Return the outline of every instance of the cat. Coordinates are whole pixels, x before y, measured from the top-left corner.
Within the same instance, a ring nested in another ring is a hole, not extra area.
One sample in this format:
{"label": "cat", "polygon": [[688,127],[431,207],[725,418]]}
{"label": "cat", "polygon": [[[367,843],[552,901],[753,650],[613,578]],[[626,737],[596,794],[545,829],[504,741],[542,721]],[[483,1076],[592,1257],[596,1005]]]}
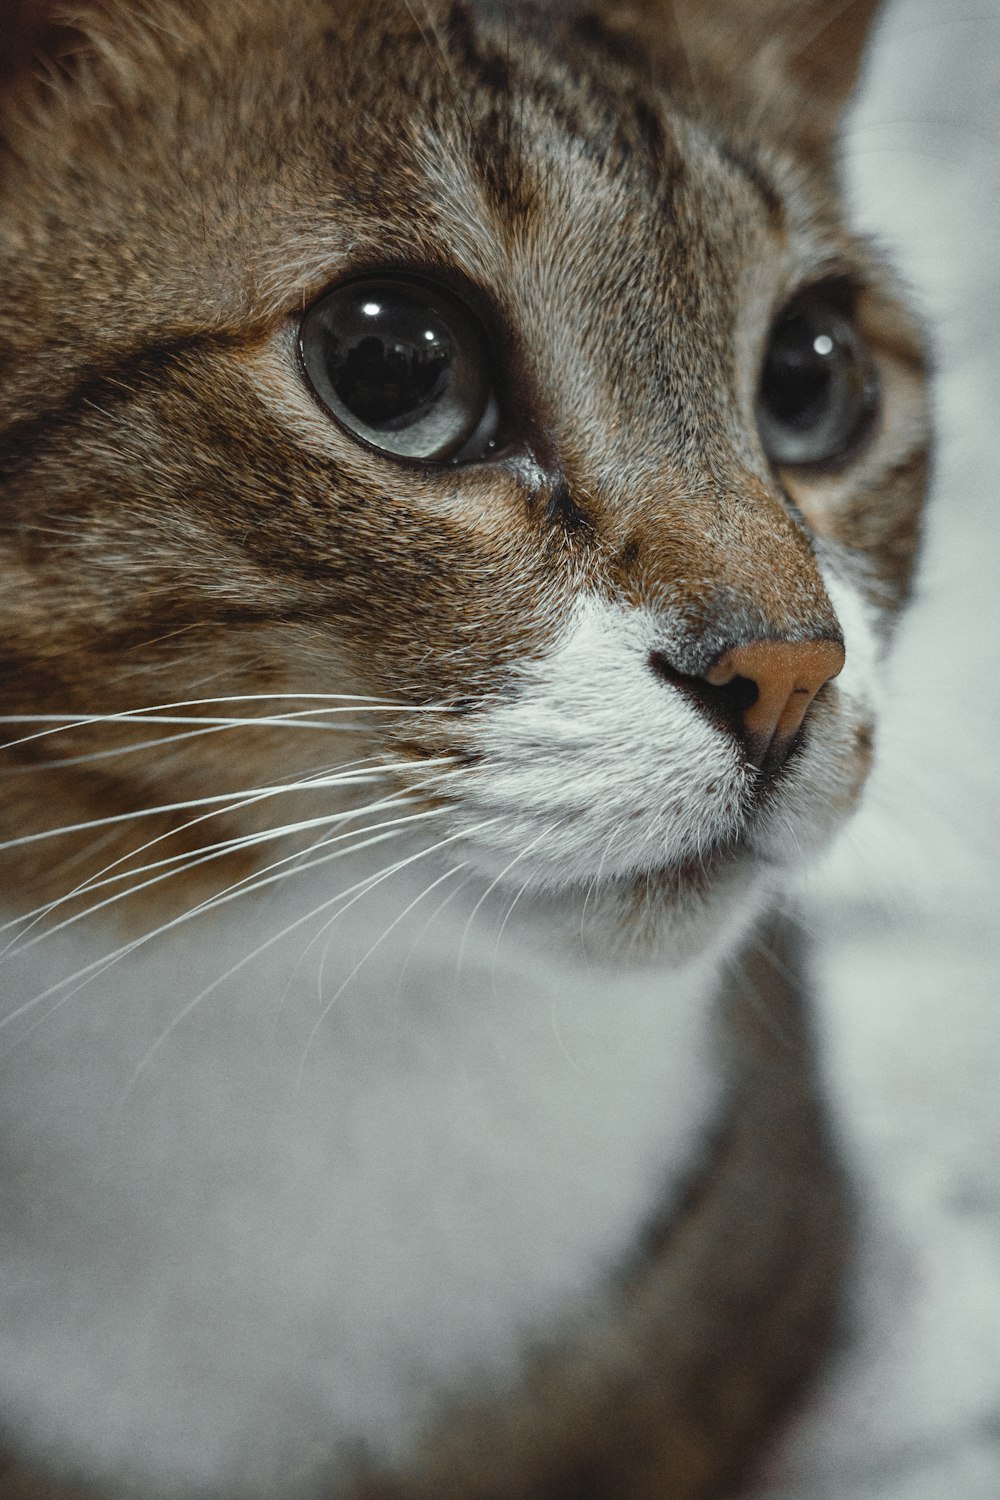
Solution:
{"label": "cat", "polygon": [[144,0],[127,8],[86,0],[19,27],[3,119],[0,494],[4,886],[2,1416],[4,1497],[488,1497],[713,1497],[743,1485],[841,1336],[857,1226],[811,1031],[804,946],[787,893],[857,805],[872,762],[882,654],[911,591],[929,449],[924,338],[890,269],[844,222],[837,135],[877,7],[868,0],[575,5],[387,0]]}

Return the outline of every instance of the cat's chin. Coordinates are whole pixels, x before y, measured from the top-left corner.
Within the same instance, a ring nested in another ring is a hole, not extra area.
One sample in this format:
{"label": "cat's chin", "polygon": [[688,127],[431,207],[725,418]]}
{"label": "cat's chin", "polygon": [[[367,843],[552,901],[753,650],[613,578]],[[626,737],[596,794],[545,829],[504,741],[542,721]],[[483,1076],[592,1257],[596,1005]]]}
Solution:
{"label": "cat's chin", "polygon": [[658,967],[671,972],[704,962],[715,964],[736,952],[773,897],[773,872],[745,850],[725,848],[707,854],[701,859],[604,882],[600,886],[547,892],[536,898],[554,941],[563,942],[579,956],[581,946],[590,967]]}

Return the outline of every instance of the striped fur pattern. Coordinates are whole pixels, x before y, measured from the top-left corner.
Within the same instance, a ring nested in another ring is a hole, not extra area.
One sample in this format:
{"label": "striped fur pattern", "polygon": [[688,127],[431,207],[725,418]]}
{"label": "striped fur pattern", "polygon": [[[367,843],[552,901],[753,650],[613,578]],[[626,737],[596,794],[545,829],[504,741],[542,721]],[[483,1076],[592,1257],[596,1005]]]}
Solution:
{"label": "striped fur pattern", "polygon": [[[733,1492],[834,1336],[851,1216],[822,1113],[798,937],[780,913],[783,890],[857,805],[872,759],[882,651],[911,585],[928,453],[923,341],[889,268],[843,221],[835,136],[875,7],[865,1],[641,0],[625,5],[428,0],[83,0],[14,11],[0,135],[0,825],[6,980],[0,1101],[10,1181],[39,1183],[41,1219],[18,1207],[2,1255],[22,1298],[0,1337],[4,1500],[320,1496],[327,1500],[701,1500]],[[502,422],[496,455],[470,463],[403,463],[356,440],[320,406],[303,374],[297,338],[303,310],[339,281],[388,274],[441,285],[465,302],[485,334]],[[814,285],[835,286],[878,372],[878,408],[863,441],[837,465],[775,465],[763,450],[755,409],[765,348],[781,310]],[[698,689],[733,641],[844,642],[845,668],[819,688],[786,761],[765,774]],[[266,1014],[288,1042],[261,1088],[289,1106],[275,1125],[240,1072],[248,1016]],[[297,1380],[274,1351],[295,1320],[319,1330]],[[107,1269],[144,1243],[145,1189],[164,1170],[141,1276]],[[180,1326],[185,1393],[144,1353]],[[69,1237],[84,1218],[94,1228],[44,1273],[32,1234]],[[313,1153],[331,1163],[293,1203],[276,1190]],[[121,1367],[93,1376],[115,1339],[96,1311],[124,1306]],[[149,1311],[149,1286],[174,1278],[188,1315]],[[396,1320],[372,1310],[402,1286],[418,1313]],[[421,1163],[371,1210],[371,1181]],[[196,1372],[210,1309],[224,1330]],[[250,1389],[261,1369],[282,1399]]]}

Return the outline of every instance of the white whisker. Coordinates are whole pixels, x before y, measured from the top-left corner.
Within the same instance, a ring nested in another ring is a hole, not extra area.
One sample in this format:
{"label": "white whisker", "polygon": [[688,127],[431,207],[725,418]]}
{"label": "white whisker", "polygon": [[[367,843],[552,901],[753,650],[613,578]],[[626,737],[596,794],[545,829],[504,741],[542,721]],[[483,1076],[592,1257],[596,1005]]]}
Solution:
{"label": "white whisker", "polygon": [[[410,823],[441,815],[442,809],[431,809],[352,832],[354,836],[378,830],[372,838],[351,844],[346,848],[307,861],[290,869],[282,868],[301,857],[301,850],[247,877],[162,924],[82,967],[24,1003],[0,1021],[0,1032],[68,985],[77,985],[35,1024],[39,1024],[87,985],[123,959],[152,941],[198,917],[212,912],[233,901],[348,854],[355,853],[387,838],[403,834]],[[339,842],[351,834],[338,836],[326,842],[331,844]]]}
{"label": "white whisker", "polygon": [[[579,933],[581,940],[585,939],[585,930],[586,916],[592,896],[599,886],[605,863],[612,845],[616,842],[625,826],[623,822],[619,822],[612,830],[608,838],[604,843],[596,871],[588,881],[580,916]],[[589,968],[589,960],[585,941],[582,941],[582,950]]]}
{"label": "white whisker", "polygon": [[500,925],[494,946],[491,967],[491,987],[494,998],[499,1002],[500,998],[498,993],[496,979],[496,971],[500,947],[505,931],[516,906],[530,883],[530,877],[524,881],[511,901]]}
{"label": "white whisker", "polygon": [[[187,725],[194,723],[216,727],[341,727],[334,724],[316,726],[306,721],[315,715],[360,712],[369,713],[410,714],[446,713],[455,711],[450,705],[440,703],[423,705],[387,703],[380,699],[340,694],[263,694],[194,699],[106,713],[88,714],[55,713],[0,715],[0,724],[45,724],[46,728],[0,745],[0,750],[9,750],[30,742],[81,727],[112,724],[149,723]],[[260,716],[238,717],[214,715],[173,715],[169,710],[233,702],[276,701],[317,701],[321,706],[278,716]],[[334,707],[330,704],[344,700],[350,706]]]}
{"label": "white whisker", "polygon": [[[170,722],[189,725],[193,722],[199,726],[178,733],[69,756],[59,756],[46,760],[32,760],[26,764],[5,768],[5,775],[28,774],[115,759],[142,752],[176,747],[186,742],[228,732],[236,728],[275,728],[347,733],[367,731],[367,727],[352,720],[334,724],[325,721],[285,720],[256,718],[229,720],[194,720],[181,718],[172,720],[145,720],[144,723]],[[11,742],[0,749],[9,749],[44,736],[30,736],[25,739]]]}
{"label": "white whisker", "polygon": [[[243,799],[199,816],[162,833],[113,860],[63,895],[0,924],[0,933],[15,928],[21,937],[47,915],[81,896],[104,887],[179,862],[199,859],[188,850],[139,866],[129,863],[157,845],[219,814],[240,811],[284,790],[291,791],[338,785],[360,786],[378,782],[380,774],[371,774],[372,757],[336,768],[338,773],[364,766],[368,772],[362,776],[351,775],[340,780],[326,781],[334,774],[328,769],[277,788],[262,788],[255,791],[227,794]],[[82,831],[91,826],[100,826],[176,810],[189,809],[217,800],[212,798],[142,810],[97,821],[95,825],[76,825],[70,828],[50,831],[37,837],[56,836],[60,833]],[[240,839],[232,839],[204,847],[202,853],[236,847]],[[291,825],[282,825],[271,831],[274,837],[286,832]],[[367,804],[356,812],[363,816],[374,804]],[[89,857],[89,849],[76,856],[76,860]],[[0,950],[0,958],[7,950],[9,944]],[[109,835],[101,842],[108,843]]]}
{"label": "white whisker", "polygon": [[[320,1014],[306,1042],[299,1068],[298,1083],[300,1087],[303,1071],[311,1045],[330,1012],[346,989],[386,939],[424,898],[453,876],[469,866],[466,861],[456,866],[451,866],[422,890],[400,911],[352,968],[329,1000],[324,1003]],[[325,967],[329,953],[329,940],[318,973],[319,997],[322,1003],[322,989]],[[342,913],[338,912],[324,925],[323,934],[328,934],[331,926]]]}
{"label": "white whisker", "polygon": [[471,872],[439,902],[420,930],[414,937],[403,960],[397,979],[395,994],[397,1008],[402,1000],[403,988],[409,966],[419,944],[429,929],[451,903],[466,889],[473,877]]}
{"label": "white whisker", "polygon": [[[352,898],[335,916],[340,916],[367,892],[394,874],[462,837],[464,830],[450,835],[445,839],[398,862],[374,876],[369,876],[298,917],[284,928],[251,951],[190,1001],[156,1040],[140,1062],[122,1097],[119,1107],[123,1104],[155,1054],[177,1027],[206,998],[236,974],[298,928],[327,910],[332,905],[348,896]],[[305,869],[327,862],[332,856],[327,855],[300,868]]]}
{"label": "white whisker", "polygon": [[[0,842],[0,852],[57,837],[73,835],[139,820],[207,806],[225,812],[235,812],[266,798],[306,790],[328,790],[336,787],[371,784],[384,774],[417,769],[423,770],[430,766],[451,766],[455,764],[453,757],[440,757],[419,761],[409,760],[381,763],[374,756],[346,763],[344,768],[325,769],[291,781],[142,808],[45,830]],[[203,820],[199,816],[142,847],[147,848],[160,839],[173,836]]]}
{"label": "white whisker", "polygon": [[[360,892],[344,907],[337,911],[326,925],[325,931],[364,895],[395,873],[413,863],[418,859],[427,857],[463,837],[480,832],[500,821],[496,818],[492,818],[467,829],[458,830],[437,843],[421,851],[381,874],[370,887]],[[331,1006],[343,991],[344,985],[342,985],[333,999],[326,1006],[307,1040],[299,1070],[299,1086],[301,1083],[302,1073],[310,1046]],[[397,918],[386,931],[391,931],[400,918]],[[345,984],[354,976],[355,970],[348,977]],[[370,954],[366,954],[362,964]]]}
{"label": "white whisker", "polygon": [[529,854],[550,834],[568,820],[564,817],[549,825],[530,843],[519,852],[494,878],[486,887],[470,913],[459,946],[455,968],[455,982],[458,984],[465,950],[472,924],[489,895],[518,863]]}
{"label": "white whisker", "polygon": [[[121,869],[117,875],[111,873],[157,845],[219,814],[240,811],[282,791],[328,789],[333,786],[360,786],[377,782],[384,772],[409,768],[411,763],[387,763],[374,772],[372,768],[373,756],[332,769],[327,768],[281,786],[227,794],[242,800],[201,815],[163,833],[120,856],[65,894],[25,914],[21,914],[0,926],[0,933],[15,927],[20,938],[40,920],[74,899],[121,879],[126,879],[186,858],[196,860],[188,851],[143,866]],[[218,799],[192,799],[186,803],[167,805],[57,830],[27,838],[54,836],[66,832],[75,832],[141,817],[200,806]],[[207,846],[211,849],[236,847],[237,840],[229,840],[223,845]],[[415,791],[429,783],[421,782],[408,790]],[[369,806],[356,810],[359,816],[365,815]],[[273,836],[287,830],[287,824]],[[125,895],[130,894],[139,887],[132,887]],[[20,841],[11,841],[10,848]],[[7,949],[9,944],[0,953],[0,958]]]}
{"label": "white whisker", "polygon": [[[24,932],[19,932],[0,953],[0,958],[11,949],[20,954],[66,929],[128,898],[161,884],[175,875],[185,875],[204,864],[276,839],[331,826],[411,803],[413,798],[402,791],[360,808],[350,809],[247,834],[209,846],[192,856],[175,855],[136,870],[123,872],[100,882],[101,887],[147,870],[160,872],[149,879],[130,886],[66,918],[24,942]],[[254,880],[261,874],[288,864],[302,857],[303,851],[297,850],[226,887],[226,893],[238,889],[243,882]],[[350,837],[353,830],[326,841],[331,843]],[[82,884],[76,894],[85,895],[93,888]],[[69,900],[67,895],[48,908],[47,912]],[[164,865],[174,865],[173,869],[162,871]],[[409,817],[425,816],[422,812]]]}

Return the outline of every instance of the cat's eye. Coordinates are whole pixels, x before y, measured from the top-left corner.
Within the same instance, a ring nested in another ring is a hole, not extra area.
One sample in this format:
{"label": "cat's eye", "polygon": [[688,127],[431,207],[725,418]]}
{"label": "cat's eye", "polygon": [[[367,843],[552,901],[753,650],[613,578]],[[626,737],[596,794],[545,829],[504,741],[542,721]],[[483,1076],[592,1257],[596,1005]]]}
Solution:
{"label": "cat's eye", "polygon": [[470,462],[487,456],[496,446],[500,415],[491,377],[488,341],[473,314],[455,297],[442,288],[414,279],[388,276],[347,282],[325,293],[306,313],[299,329],[302,364],[316,395],[345,429],[376,448],[398,457],[439,462]]}
{"label": "cat's eye", "polygon": [[878,385],[872,358],[847,307],[837,305],[842,299],[820,289],[797,298],[773,328],[762,371],[757,402],[758,429],[765,452],[775,464],[785,466],[825,465],[835,467],[847,459],[867,432],[877,407]]}

